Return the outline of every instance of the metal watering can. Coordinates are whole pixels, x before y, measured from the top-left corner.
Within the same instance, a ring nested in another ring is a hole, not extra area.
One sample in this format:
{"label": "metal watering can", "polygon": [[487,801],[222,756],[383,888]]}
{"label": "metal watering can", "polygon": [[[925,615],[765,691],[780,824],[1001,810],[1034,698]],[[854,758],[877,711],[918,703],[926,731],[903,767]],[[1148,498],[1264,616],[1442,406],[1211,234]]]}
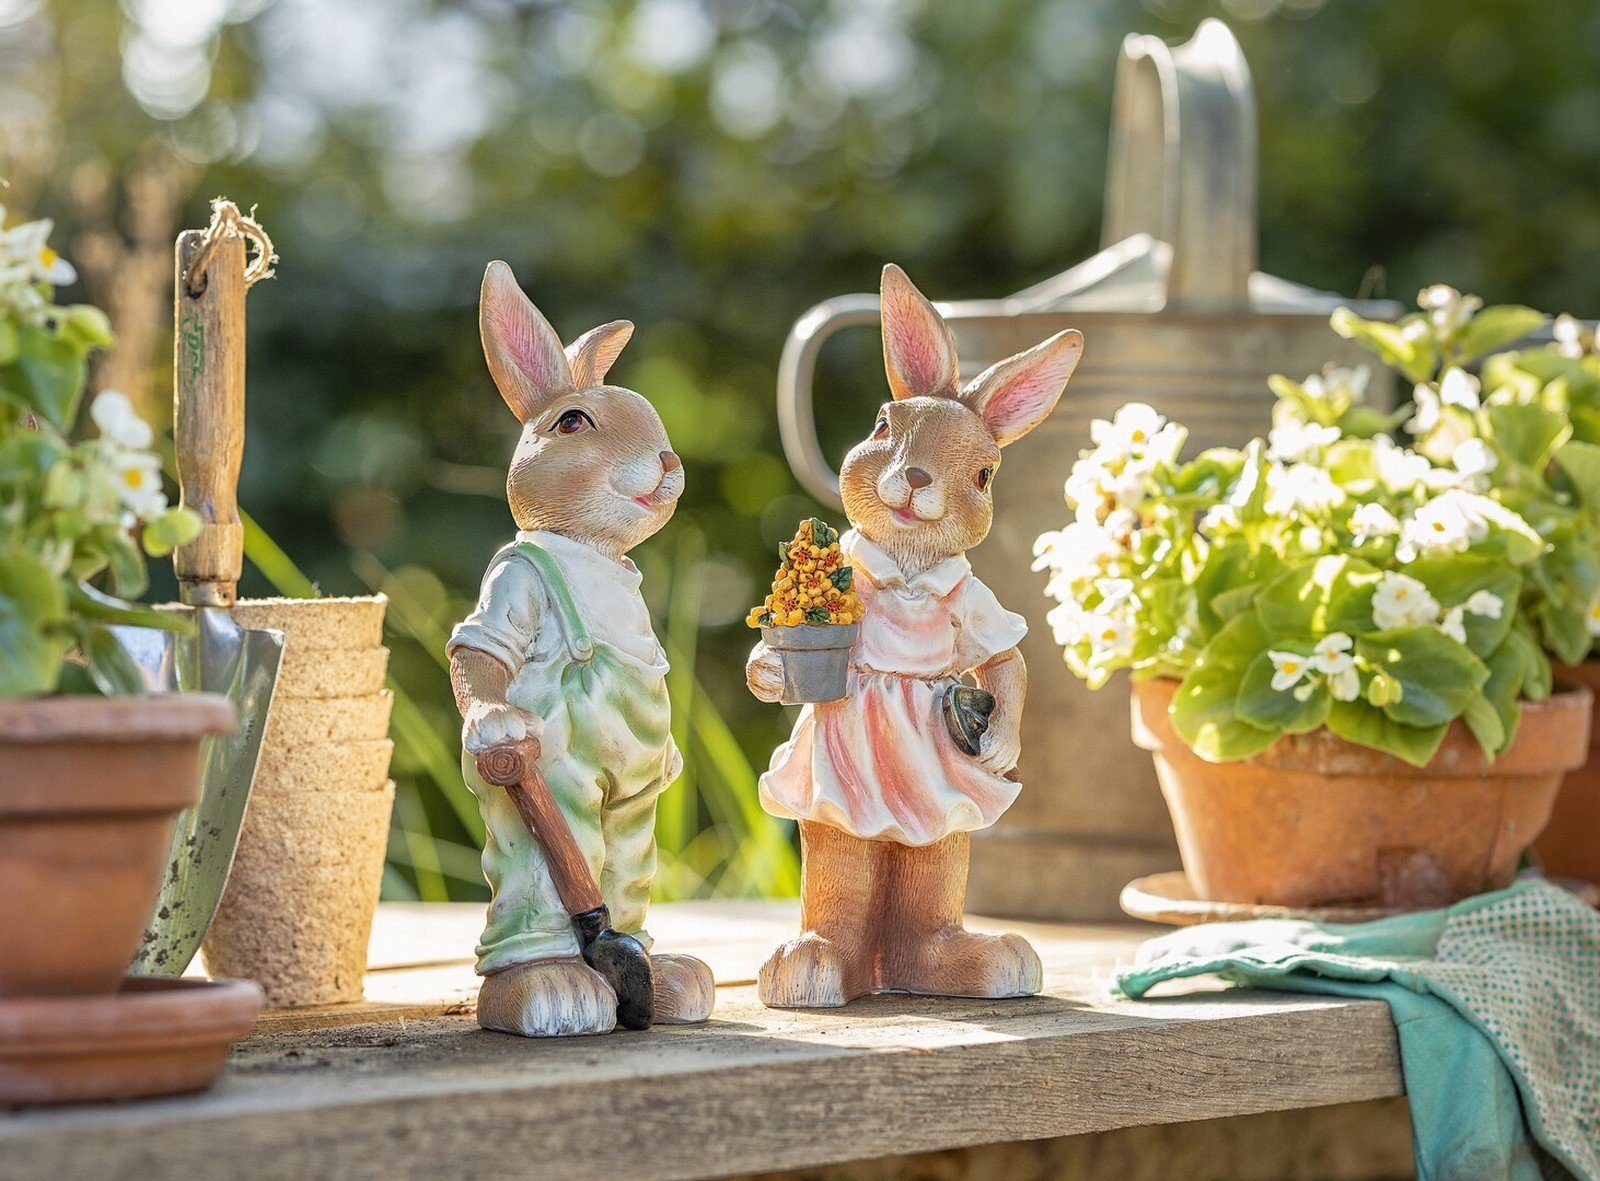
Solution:
{"label": "metal watering can", "polygon": [[[1131,744],[1125,679],[1092,694],[1068,672],[1046,624],[1045,576],[1031,571],[1033,539],[1070,519],[1061,489],[1071,464],[1089,443],[1089,425],[1131,400],[1146,401],[1191,429],[1187,454],[1212,445],[1240,445],[1269,426],[1269,375],[1305,376],[1329,363],[1360,364],[1369,356],[1328,328],[1329,313],[1343,305],[1368,318],[1395,318],[1398,304],[1347,300],[1257,272],[1257,131],[1252,82],[1238,42],[1222,22],[1207,19],[1189,42],[1174,49],[1153,36],[1131,35],[1123,43],[1116,73],[1101,251],[1076,267],[1008,298],[938,304],[955,336],[965,378],[1070,326],[1085,333],[1086,352],[1065,396],[1049,420],[1009,450],[995,489],[995,528],[971,556],[976,571],[1006,606],[1027,616],[1031,631],[1021,647],[1031,673],[1018,777],[1027,788],[999,824],[974,839],[968,903],[978,913],[1027,918],[1095,920],[1115,917],[1119,891],[1132,878],[1178,866],[1178,853],[1150,759]],[[845,327],[879,324],[878,296],[862,294],[829,299],[801,316],[785,344],[778,375],[778,411],[785,452],[801,484],[821,500],[840,508],[838,477],[822,453],[812,412],[816,358],[828,338]],[[1380,407],[1393,403],[1390,375],[1375,371],[1368,396]]]}

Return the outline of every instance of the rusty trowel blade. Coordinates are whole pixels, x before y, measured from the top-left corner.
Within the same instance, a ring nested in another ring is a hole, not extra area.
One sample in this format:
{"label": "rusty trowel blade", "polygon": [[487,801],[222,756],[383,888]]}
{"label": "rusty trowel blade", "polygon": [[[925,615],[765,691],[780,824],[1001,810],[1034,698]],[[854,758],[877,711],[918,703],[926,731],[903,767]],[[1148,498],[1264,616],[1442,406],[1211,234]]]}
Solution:
{"label": "rusty trowel blade", "polygon": [[193,608],[198,630],[190,636],[142,628],[116,628],[118,639],[144,671],[150,691],[204,691],[224,694],[236,707],[241,725],[235,733],[208,738],[203,743],[201,792],[198,804],[180,815],[175,828],[170,860],[155,911],[131,967],[136,973],[181,976],[196,954],[225,887],[259,760],[262,738],[283,651],[283,634],[277,631],[240,629],[224,608]]}

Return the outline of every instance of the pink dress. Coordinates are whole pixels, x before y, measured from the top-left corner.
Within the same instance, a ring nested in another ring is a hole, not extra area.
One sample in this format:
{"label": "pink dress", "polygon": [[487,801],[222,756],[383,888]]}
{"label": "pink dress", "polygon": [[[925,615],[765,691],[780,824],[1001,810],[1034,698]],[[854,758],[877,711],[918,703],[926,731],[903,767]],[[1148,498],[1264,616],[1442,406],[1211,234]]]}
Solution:
{"label": "pink dress", "polygon": [[852,662],[850,695],[844,700],[802,708],[790,740],[775,751],[769,770],[760,779],[760,797],[766,811],[781,817],[824,822],[860,837],[924,846],[952,833],[988,827],[1013,803],[1021,785],[989,771],[955,745],[942,715],[943,693],[965,673],[1015,646],[1027,631],[1023,618],[1004,609],[963,557],[951,557],[908,579],[885,551],[853,530],[842,535],[841,548],[854,569],[864,614]]}

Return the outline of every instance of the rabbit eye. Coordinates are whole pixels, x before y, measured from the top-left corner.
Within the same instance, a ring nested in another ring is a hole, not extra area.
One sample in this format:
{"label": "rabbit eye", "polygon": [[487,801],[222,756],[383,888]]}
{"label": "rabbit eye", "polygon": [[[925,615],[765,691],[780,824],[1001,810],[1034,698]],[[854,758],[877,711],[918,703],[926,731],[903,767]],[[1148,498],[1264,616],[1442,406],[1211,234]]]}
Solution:
{"label": "rabbit eye", "polygon": [[983,490],[987,488],[993,476],[993,468],[986,467],[979,470],[976,476],[976,485],[978,489]]}
{"label": "rabbit eye", "polygon": [[569,409],[560,416],[554,426],[555,433],[562,435],[572,435],[587,429],[593,429],[594,425],[593,421],[584,411],[576,409]]}
{"label": "rabbit eye", "polygon": [[880,439],[884,437],[888,434],[890,425],[886,415],[879,417],[875,425],[871,437],[875,439]]}

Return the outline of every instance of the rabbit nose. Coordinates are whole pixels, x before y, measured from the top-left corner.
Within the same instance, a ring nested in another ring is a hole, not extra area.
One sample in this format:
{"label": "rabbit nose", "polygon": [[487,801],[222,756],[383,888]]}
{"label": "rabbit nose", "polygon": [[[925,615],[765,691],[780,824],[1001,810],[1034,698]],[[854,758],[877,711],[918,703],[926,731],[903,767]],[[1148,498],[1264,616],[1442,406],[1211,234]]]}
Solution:
{"label": "rabbit nose", "polygon": [[932,484],[932,477],[924,470],[918,467],[911,467],[906,469],[905,476],[910,487],[914,490],[925,488]]}
{"label": "rabbit nose", "polygon": [[663,474],[668,473],[682,466],[679,456],[674,452],[670,450],[665,450],[659,453],[663,471]]}

